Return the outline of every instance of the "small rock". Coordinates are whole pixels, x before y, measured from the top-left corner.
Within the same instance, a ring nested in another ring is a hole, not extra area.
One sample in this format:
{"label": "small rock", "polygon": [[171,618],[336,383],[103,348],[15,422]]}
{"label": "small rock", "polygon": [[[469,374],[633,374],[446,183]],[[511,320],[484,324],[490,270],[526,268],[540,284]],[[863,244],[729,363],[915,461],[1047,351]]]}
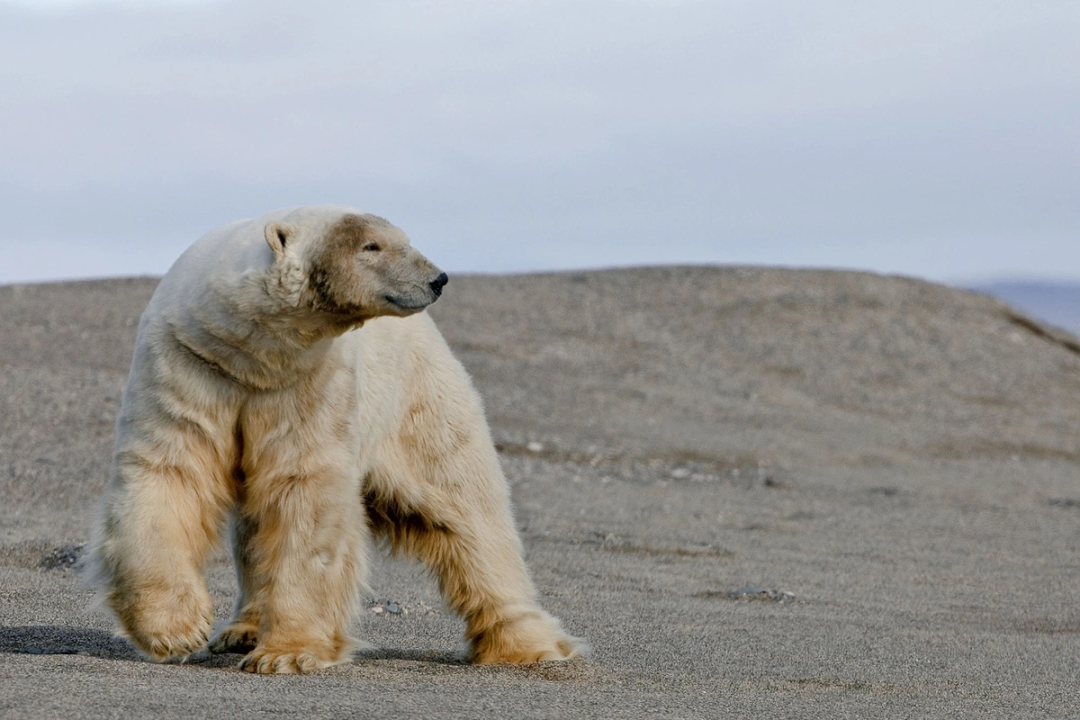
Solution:
{"label": "small rock", "polygon": [[529,451],[535,453],[539,453],[543,451],[544,447],[543,443],[535,441],[529,441],[526,446]]}
{"label": "small rock", "polygon": [[39,563],[39,567],[49,570],[65,569],[74,567],[83,553],[86,544],[77,544],[54,548],[45,553]]}
{"label": "small rock", "polygon": [[399,604],[389,600],[386,604],[385,608],[388,613],[397,614],[401,613],[401,608]]}
{"label": "small rock", "polygon": [[691,473],[690,469],[683,467],[679,467],[674,469],[670,473],[670,477],[677,479],[683,479],[689,477]]}
{"label": "small rock", "polygon": [[767,589],[754,586],[746,586],[727,593],[727,596],[732,599],[766,601],[782,603],[794,600],[797,597],[792,593],[780,590],[772,589]]}

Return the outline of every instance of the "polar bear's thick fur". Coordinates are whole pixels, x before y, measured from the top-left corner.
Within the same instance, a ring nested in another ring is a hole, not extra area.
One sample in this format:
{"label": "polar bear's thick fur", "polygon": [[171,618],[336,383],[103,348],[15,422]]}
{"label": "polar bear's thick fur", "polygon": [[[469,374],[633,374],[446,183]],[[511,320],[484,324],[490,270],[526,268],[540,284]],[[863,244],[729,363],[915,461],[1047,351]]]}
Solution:
{"label": "polar bear's thick fur", "polygon": [[[425,562],[437,578],[448,606],[465,619],[472,661],[524,663],[574,657],[582,647],[539,607],[512,518],[507,490],[477,393],[423,308],[437,299],[447,278],[387,221],[348,207],[316,206],[276,212],[216,229],[189,248],[162,280],[141,319],[132,367],[118,422],[113,468],[90,558],[97,584],[127,637],[154,661],[182,658],[201,649],[247,652],[240,667],[259,673],[302,672],[346,661],[355,645],[350,637],[372,536],[386,538],[395,550]],[[202,571],[224,526],[230,526],[240,591],[233,620],[210,641],[212,606]]]}

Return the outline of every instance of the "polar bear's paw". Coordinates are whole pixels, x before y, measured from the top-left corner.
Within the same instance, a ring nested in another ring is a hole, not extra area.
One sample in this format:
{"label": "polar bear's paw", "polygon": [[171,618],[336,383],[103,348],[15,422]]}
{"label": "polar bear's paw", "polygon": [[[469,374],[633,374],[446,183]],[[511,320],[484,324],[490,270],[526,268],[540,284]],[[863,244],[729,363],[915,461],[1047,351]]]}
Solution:
{"label": "polar bear's paw", "polygon": [[256,648],[245,657],[239,665],[240,669],[248,672],[262,674],[298,674],[312,671],[329,666],[335,663],[318,657],[314,654],[303,652],[276,652],[272,650]]}
{"label": "polar bear's paw", "polygon": [[145,655],[155,662],[174,660],[182,661],[205,647],[211,632],[212,606],[208,595],[192,593],[184,596],[185,603],[166,602],[162,595],[141,596],[132,601],[113,603],[123,628],[121,635],[128,637]]}
{"label": "polar bear's paw", "polygon": [[175,659],[184,660],[191,655],[201,650],[206,646],[210,629],[209,622],[204,625],[191,628],[185,632],[175,635],[154,635],[141,638],[139,645],[148,656],[157,663]]}
{"label": "polar bear's paw", "polygon": [[543,611],[536,610],[506,621],[499,622],[478,634],[472,641],[472,648],[469,658],[473,663],[484,664],[510,663],[515,664],[529,664],[538,662],[567,660],[587,654],[589,649],[584,641],[564,633],[558,620]]}
{"label": "polar bear's paw", "polygon": [[238,668],[247,672],[262,674],[301,674],[328,667],[348,661],[351,657],[355,643],[349,639],[343,642],[321,644],[317,643],[304,645],[294,644],[261,644],[245,656]]}
{"label": "polar bear's paw", "polygon": [[183,660],[194,653],[198,652],[206,646],[211,628],[209,620],[205,618],[174,622],[171,627],[149,629],[145,628],[137,632],[128,631],[127,635],[149,658],[156,662],[164,662],[170,660]]}
{"label": "polar bear's paw", "polygon": [[210,642],[208,649],[214,653],[248,653],[256,647],[258,639],[258,627],[251,623],[238,621],[232,623],[221,630]]}

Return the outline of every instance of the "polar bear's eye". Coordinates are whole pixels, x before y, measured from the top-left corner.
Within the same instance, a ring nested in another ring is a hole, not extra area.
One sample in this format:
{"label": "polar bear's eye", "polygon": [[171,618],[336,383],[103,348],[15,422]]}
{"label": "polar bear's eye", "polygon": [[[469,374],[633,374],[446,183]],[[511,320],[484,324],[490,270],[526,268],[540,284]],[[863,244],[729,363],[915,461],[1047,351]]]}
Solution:
{"label": "polar bear's eye", "polygon": [[362,249],[364,251],[376,252],[381,250],[380,246],[374,242],[370,242],[363,246]]}

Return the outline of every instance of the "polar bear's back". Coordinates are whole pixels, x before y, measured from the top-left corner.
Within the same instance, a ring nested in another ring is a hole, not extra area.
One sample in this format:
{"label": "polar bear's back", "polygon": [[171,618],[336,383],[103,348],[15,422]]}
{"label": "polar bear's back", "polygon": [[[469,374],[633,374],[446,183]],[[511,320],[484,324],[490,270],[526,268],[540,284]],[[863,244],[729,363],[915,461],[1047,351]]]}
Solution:
{"label": "polar bear's back", "polygon": [[156,290],[147,309],[151,313],[169,307],[190,306],[204,297],[211,283],[231,284],[245,273],[267,267],[274,259],[263,238],[264,218],[253,218],[233,222],[208,232],[185,250],[169,269]]}

